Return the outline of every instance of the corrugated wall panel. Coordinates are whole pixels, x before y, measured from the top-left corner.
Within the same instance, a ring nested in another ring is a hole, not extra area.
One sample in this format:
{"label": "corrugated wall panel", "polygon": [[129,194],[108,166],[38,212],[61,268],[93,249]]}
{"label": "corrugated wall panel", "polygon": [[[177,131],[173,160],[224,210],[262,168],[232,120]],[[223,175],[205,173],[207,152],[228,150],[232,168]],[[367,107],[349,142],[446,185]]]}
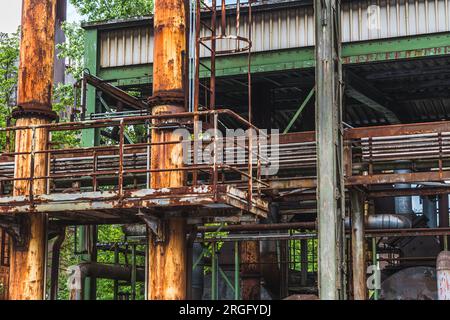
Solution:
{"label": "corrugated wall panel", "polygon": [[[344,42],[353,42],[424,34],[449,31],[449,24],[450,9],[447,0],[368,0],[366,1],[346,3],[342,5],[342,36]],[[253,45],[253,52],[267,51],[310,46],[314,45],[314,19],[312,6],[279,10],[255,12],[252,25]],[[100,32],[100,66],[103,68],[150,63],[153,61],[153,32],[151,27],[139,27]],[[222,50],[236,48],[238,44],[231,39],[217,42],[217,49]],[[247,16],[241,15],[239,35],[247,37],[249,28]],[[227,22],[227,34],[236,34],[236,17],[228,17]],[[209,51],[202,47],[200,56],[209,56]],[[206,36],[206,30],[202,29],[202,35]],[[218,33],[222,29],[218,26]]]}
{"label": "corrugated wall panel", "polygon": [[151,63],[153,60],[153,30],[149,27],[142,27],[140,28],[126,28],[126,29],[102,32],[100,36],[100,66],[104,68],[107,67],[112,67]]}

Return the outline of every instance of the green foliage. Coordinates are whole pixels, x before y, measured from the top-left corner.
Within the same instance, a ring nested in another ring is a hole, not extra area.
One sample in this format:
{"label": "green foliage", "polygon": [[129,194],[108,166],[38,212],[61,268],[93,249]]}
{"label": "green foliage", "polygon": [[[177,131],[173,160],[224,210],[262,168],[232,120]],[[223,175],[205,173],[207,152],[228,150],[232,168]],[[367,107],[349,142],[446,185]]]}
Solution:
{"label": "green foliage", "polygon": [[[15,103],[14,99],[15,95],[18,76],[19,45],[20,31],[19,29],[13,34],[0,33],[0,127],[6,127],[6,119],[10,116],[12,107],[14,107]],[[3,150],[6,140],[6,136],[3,132],[0,136],[0,149]]]}
{"label": "green foliage", "polygon": [[[54,88],[53,97],[53,110],[58,113],[62,117],[61,121],[64,122],[69,120],[68,113],[69,115],[69,109],[74,103],[74,87],[70,84],[64,84],[60,83],[57,87]],[[75,147],[79,147],[81,140],[81,131],[77,130],[78,131],[56,131],[52,132],[52,149],[61,149]]]}
{"label": "green foliage", "polygon": [[17,32],[10,34],[0,33],[0,106],[5,107],[11,107],[11,100],[14,94],[15,88],[17,83],[18,71],[19,43],[19,29]]}
{"label": "green foliage", "polygon": [[[207,226],[212,226],[217,227],[217,231],[213,232],[207,232],[204,234],[204,238],[207,239],[225,237],[230,233],[222,231],[221,232],[221,228],[227,224],[214,223],[210,223],[212,224],[204,224]],[[205,257],[210,257],[212,256],[213,248],[213,243],[209,242],[206,245],[206,251],[204,254]],[[216,254],[218,254],[223,246],[224,242],[220,241],[219,241],[215,243]],[[211,266],[205,266],[204,269],[204,273],[207,274],[211,272],[212,270]]]}
{"label": "green foliage", "polygon": [[78,23],[72,23],[66,22],[62,24],[62,29],[66,37],[65,42],[57,45],[58,53],[58,58],[62,58],[66,59],[67,63],[66,73],[71,75],[77,80],[81,79],[84,66],[84,52],[85,32]]}
{"label": "green foliage", "polygon": [[[289,260],[290,262],[290,269],[297,271],[301,271],[301,240],[290,240],[289,243],[290,256]],[[307,258],[308,263],[307,272],[316,272],[318,267],[317,262],[317,257],[318,243],[317,239],[307,239],[307,253],[308,251]],[[296,231],[293,233],[302,233],[297,231]]]}
{"label": "green foliage", "polygon": [[[118,225],[101,225],[98,230],[98,241],[101,243],[119,243],[124,241],[124,235],[120,226]],[[114,291],[114,281],[103,279],[97,279],[97,300],[112,300]],[[115,263],[113,251],[101,251],[98,255],[98,263],[112,264]],[[131,254],[126,255],[124,254],[119,254],[118,264],[127,265],[131,265],[132,258]],[[136,294],[137,292],[136,299],[140,300],[144,298],[144,283],[137,283]],[[145,264],[144,256],[136,256],[136,262],[137,266],[143,268]],[[131,286],[127,283],[120,287],[120,292],[131,294]],[[141,245],[137,245],[135,250],[143,252],[145,250],[145,246]],[[131,252],[131,245],[128,247]]]}
{"label": "green foliage", "polygon": [[88,21],[96,21],[143,16],[148,15],[152,13],[153,4],[153,0],[80,0],[69,0],[77,9],[80,14],[86,17]]}

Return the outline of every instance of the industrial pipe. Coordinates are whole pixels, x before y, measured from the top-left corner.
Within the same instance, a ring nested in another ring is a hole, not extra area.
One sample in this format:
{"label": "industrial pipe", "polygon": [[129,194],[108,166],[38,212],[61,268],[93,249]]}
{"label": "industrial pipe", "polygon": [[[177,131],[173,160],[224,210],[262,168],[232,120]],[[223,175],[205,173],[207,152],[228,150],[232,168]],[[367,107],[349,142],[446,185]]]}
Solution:
{"label": "industrial pipe", "polygon": [[[91,262],[88,262],[69,267],[69,271],[68,288],[69,286],[71,300],[81,300],[83,288],[86,278],[103,279],[127,281],[131,281],[132,277],[133,271],[131,266],[110,265]],[[141,268],[136,268],[136,281],[145,281],[145,271]]]}
{"label": "industrial pipe", "polygon": [[66,229],[62,228],[57,237],[54,241],[52,249],[52,261],[51,265],[50,292],[50,300],[57,300],[58,291],[59,269],[60,257],[61,247],[65,239],[65,235]]}
{"label": "industrial pipe", "polygon": [[[56,118],[56,114],[52,110],[51,100],[52,94],[55,42],[56,0],[23,0],[22,11],[20,58],[18,77],[18,88],[17,107],[12,111],[12,116],[16,118],[16,127],[24,127],[46,125]],[[39,213],[30,213],[21,215],[24,241],[20,243],[14,240],[11,249],[11,256],[9,298],[13,300],[40,300],[44,299],[45,283],[46,232],[47,219],[45,214]],[[36,176],[47,176],[47,155],[38,152],[48,149],[49,134],[47,128],[31,128],[16,130],[15,149],[14,196],[29,196],[47,193],[47,183],[46,179],[32,180]]]}
{"label": "industrial pipe", "polygon": [[[407,216],[396,214],[376,214],[374,215],[369,215],[365,217],[365,228],[373,230],[382,229],[407,229],[412,228],[412,222]],[[348,230],[351,226],[351,219],[347,216],[345,220],[345,226]]]}
{"label": "industrial pipe", "polygon": [[[290,223],[286,223],[264,224],[251,224],[233,225],[221,226],[220,231],[226,232],[230,232],[235,231],[233,232],[248,231],[271,231],[295,229],[316,229],[316,222],[294,222]],[[216,232],[219,228],[216,226],[200,226],[196,228],[200,232]]]}
{"label": "industrial pipe", "polygon": [[[100,279],[104,279],[126,281],[131,281],[132,273],[132,267],[130,266],[111,265],[91,262],[88,262],[80,264],[75,267],[80,271],[81,278],[90,277]],[[136,268],[136,280],[141,282],[145,280],[145,272],[143,268]]]}
{"label": "industrial pipe", "polygon": [[[184,112],[184,86],[185,62],[183,58],[187,54],[186,27],[186,6],[189,1],[179,0],[154,0],[154,51],[153,74],[153,96],[149,98],[148,103],[152,110],[152,115],[173,115],[172,121],[177,122],[177,114]],[[161,228],[164,234],[150,234],[148,250],[148,293],[147,298],[151,300],[182,300],[186,299],[187,263],[186,218],[170,218],[161,222]],[[183,167],[183,152],[181,144],[162,144],[172,141],[180,141],[180,136],[170,129],[162,127],[152,129],[150,142],[154,143],[151,148],[151,170],[165,169],[168,171],[152,173],[150,177],[150,187],[155,189],[181,187],[185,185],[185,173],[180,170],[170,170]],[[155,125],[162,122],[158,120],[153,120]]]}
{"label": "industrial pipe", "polygon": [[[404,196],[400,197],[395,197],[394,202],[395,200],[395,213],[398,214],[402,214],[406,215],[413,214],[412,205],[412,197],[410,196]],[[397,189],[408,189],[412,186],[409,184],[396,184],[394,187]],[[411,170],[406,169],[402,169],[400,170],[395,170],[396,175],[397,174],[406,174],[411,172]]]}
{"label": "industrial pipe", "polygon": [[364,232],[365,234],[364,207],[364,199],[361,192],[355,190],[351,192],[351,221],[352,219],[351,228],[352,266],[353,294],[354,300],[366,300],[367,296],[366,283],[366,265],[365,256],[366,258]]}
{"label": "industrial pipe", "polygon": [[[201,233],[212,232],[216,232],[220,229],[221,232],[232,232],[271,231],[294,230],[298,229],[309,230],[315,230],[317,227],[317,223],[313,221],[311,222],[296,222],[284,223],[262,224],[247,224],[216,226],[198,226],[196,230]],[[400,215],[390,214],[377,214],[366,216],[365,221],[366,229],[408,229],[412,227],[412,222],[408,217]],[[147,231],[145,225],[125,225],[122,228],[126,236],[145,236]],[[346,228],[350,229],[351,219],[347,216],[345,223]]]}

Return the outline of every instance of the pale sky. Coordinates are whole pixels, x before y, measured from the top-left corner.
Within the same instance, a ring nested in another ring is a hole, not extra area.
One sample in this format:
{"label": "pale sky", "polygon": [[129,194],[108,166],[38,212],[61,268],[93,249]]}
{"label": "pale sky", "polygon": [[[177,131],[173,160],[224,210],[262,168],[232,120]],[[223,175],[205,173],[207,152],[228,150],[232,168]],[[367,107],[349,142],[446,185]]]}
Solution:
{"label": "pale sky", "polygon": [[16,31],[20,23],[21,17],[21,12],[22,0],[0,0],[0,32],[6,33],[10,33]]}
{"label": "pale sky", "polygon": [[[10,33],[16,31],[20,23],[21,17],[21,12],[22,0],[0,0],[0,32],[6,33]],[[67,20],[72,21],[78,21],[81,19],[69,2],[68,7]]]}

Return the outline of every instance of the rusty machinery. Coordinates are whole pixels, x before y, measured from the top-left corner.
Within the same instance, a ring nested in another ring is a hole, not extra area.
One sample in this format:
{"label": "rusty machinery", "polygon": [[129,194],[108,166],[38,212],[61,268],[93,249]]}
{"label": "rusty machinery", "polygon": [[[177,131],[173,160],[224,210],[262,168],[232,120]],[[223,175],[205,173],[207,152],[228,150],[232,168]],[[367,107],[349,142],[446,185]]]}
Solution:
{"label": "rusty machinery", "polygon": [[[184,165],[179,162],[181,141],[171,134],[173,127],[188,127],[194,134],[192,149],[200,133],[195,122],[202,119],[218,130],[220,117],[230,117],[242,127],[258,130],[252,123],[251,82],[251,31],[246,38],[239,35],[241,14],[246,13],[251,17],[251,6],[236,5],[236,35],[225,34],[226,9],[224,0],[218,11],[215,0],[211,6],[197,0],[194,84],[190,86],[195,94],[187,93],[187,63],[182,58],[188,50],[185,30],[186,26],[184,1],[155,1],[156,15],[154,93],[147,103],[153,110],[152,115],[54,124],[48,123],[54,118],[46,93],[51,87],[52,31],[39,38],[33,31],[39,22],[31,18],[24,20],[24,41],[32,43],[48,49],[37,61],[22,58],[27,52],[23,49],[21,63],[22,78],[19,87],[19,109],[14,113],[18,120],[14,128],[2,128],[1,132],[16,133],[15,151],[7,149],[2,153],[2,196],[0,200],[2,224],[13,238],[11,285],[10,298],[43,298],[42,280],[29,284],[28,279],[43,279],[42,262],[44,258],[46,214],[50,217],[50,225],[121,223],[136,223],[145,220],[152,235],[149,256],[154,263],[149,275],[149,298],[182,299],[186,297],[186,278],[177,270],[177,265],[186,265],[186,242],[181,235],[187,231],[186,221],[180,218],[184,211],[211,222],[220,217],[232,218],[244,210],[259,218],[265,217],[268,210],[267,199],[314,201],[317,184],[317,146],[314,132],[283,134],[278,137],[280,153],[280,175],[270,178],[262,176],[260,168],[271,160],[253,152],[252,138],[246,139],[243,147],[246,151],[245,163],[237,166],[214,163],[207,165]],[[445,200],[449,190],[445,182],[450,178],[448,167],[450,122],[431,123],[347,129],[343,131],[343,163],[345,170],[344,185],[353,192],[350,196],[353,222],[359,218],[359,225],[365,226],[361,214],[368,214],[367,201],[384,197],[441,194],[442,208],[449,207]],[[216,49],[217,43],[224,40],[236,42],[234,53],[248,53],[248,120],[228,110],[215,110],[215,56],[226,53]],[[51,149],[47,133],[54,131],[70,131],[114,126],[119,127],[117,144],[87,148]],[[244,298],[257,298],[260,283],[258,245],[263,236],[241,235],[241,257]],[[365,237],[381,238],[386,237],[440,236],[445,244],[448,233],[448,215],[442,210],[440,228],[413,228],[393,230],[352,230],[352,236],[360,245]],[[230,231],[243,231],[290,229],[314,230],[317,224],[309,221],[291,224],[230,226]],[[354,244],[353,296],[365,299],[366,292],[362,288],[365,277],[356,267],[366,264],[362,249]],[[147,142],[133,143],[126,141],[127,127],[143,124],[152,133]],[[121,92],[109,87],[93,76],[86,80],[132,105],[140,103]],[[39,76],[40,85],[28,90],[27,83],[33,79],[33,73],[23,76],[29,64],[43,64]],[[204,23],[199,17],[202,9],[210,16],[209,35],[199,36],[199,25]],[[54,1],[48,0],[48,7],[37,6],[53,22]],[[200,47],[210,52],[210,66],[200,62]],[[423,184],[422,188],[392,189],[395,183]],[[300,239],[302,235],[288,235],[273,235],[271,239]],[[200,83],[199,70],[210,72],[208,83]],[[33,264],[34,275],[21,272],[19,267],[28,267],[27,263]],[[32,248],[40,252],[35,260],[26,258]],[[170,25],[164,22],[171,16],[178,17]],[[34,1],[25,1],[25,11]],[[79,182],[79,188],[72,188],[74,180]],[[403,173],[395,173],[399,169],[409,169]],[[31,235],[23,227],[35,230]]]}

